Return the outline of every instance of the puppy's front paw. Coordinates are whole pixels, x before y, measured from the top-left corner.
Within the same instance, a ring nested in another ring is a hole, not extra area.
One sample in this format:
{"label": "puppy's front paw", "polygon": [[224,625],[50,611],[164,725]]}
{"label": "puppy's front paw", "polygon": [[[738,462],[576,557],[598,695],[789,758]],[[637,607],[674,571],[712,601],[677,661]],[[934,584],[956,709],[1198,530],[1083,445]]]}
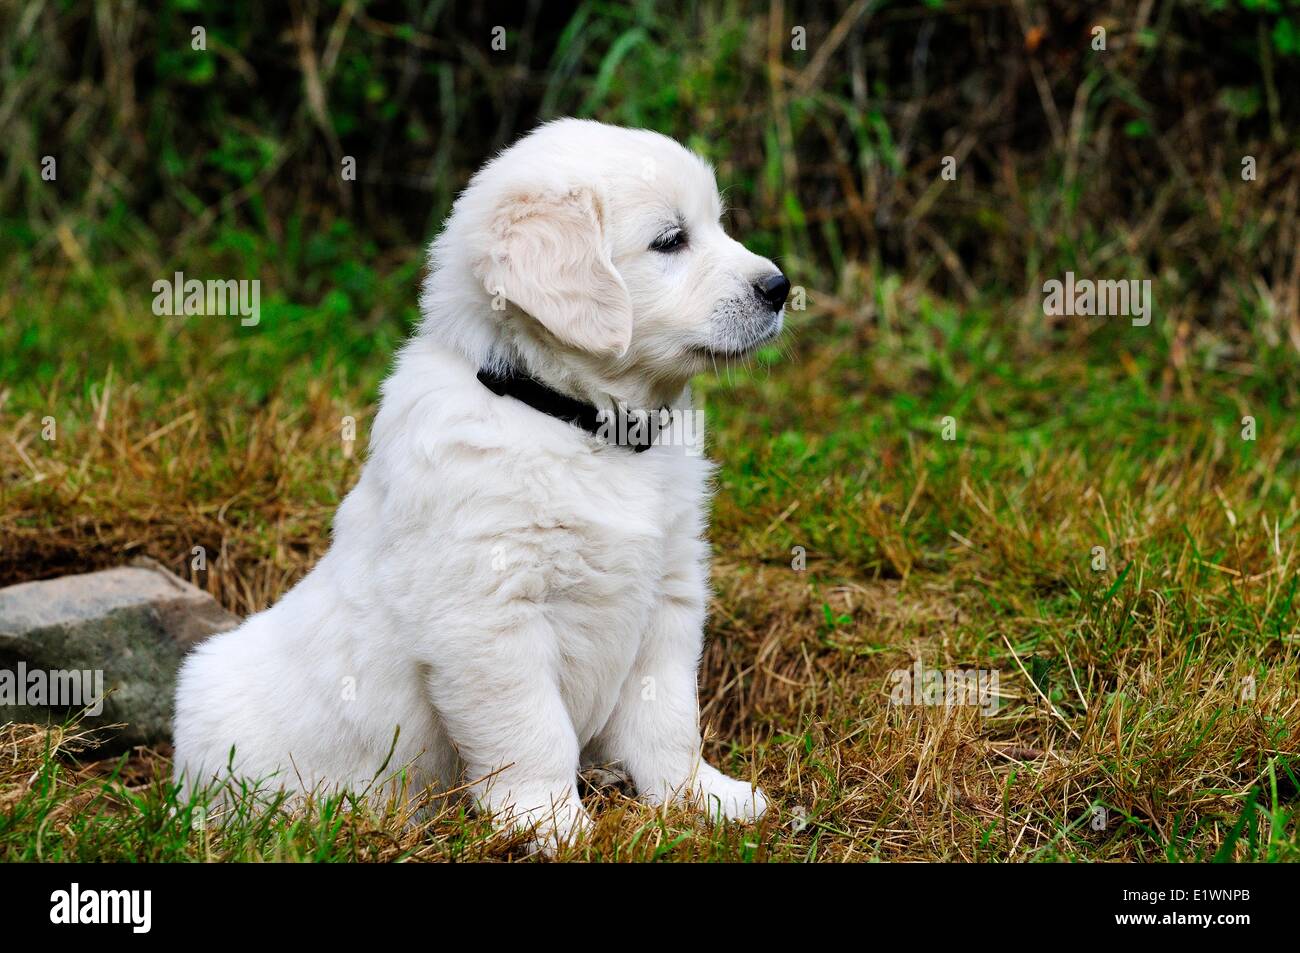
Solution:
{"label": "puppy's front paw", "polygon": [[702,770],[694,786],[695,799],[711,820],[734,820],[753,822],[761,818],[767,810],[767,799],[761,790],[748,782],[731,778],[711,768],[706,772]]}
{"label": "puppy's front paw", "polygon": [[507,828],[530,833],[530,853],[538,853],[547,857],[554,857],[563,847],[573,845],[593,828],[593,821],[576,795],[554,799],[554,803],[548,803],[548,795],[543,793],[521,802],[532,806],[521,808],[514,806],[494,816]]}
{"label": "puppy's front paw", "polygon": [[549,819],[544,820],[533,828],[532,851],[548,858],[554,858],[563,848],[576,845],[595,825],[586,811],[580,813],[574,813],[569,817],[553,822]]}
{"label": "puppy's front paw", "polygon": [[712,821],[733,820],[752,822],[762,817],[767,809],[767,800],[763,792],[748,782],[730,778],[708,764],[700,764],[695,777],[679,784],[668,783],[648,786],[642,790],[642,800],[646,803],[658,806],[666,803],[685,802],[702,810]]}

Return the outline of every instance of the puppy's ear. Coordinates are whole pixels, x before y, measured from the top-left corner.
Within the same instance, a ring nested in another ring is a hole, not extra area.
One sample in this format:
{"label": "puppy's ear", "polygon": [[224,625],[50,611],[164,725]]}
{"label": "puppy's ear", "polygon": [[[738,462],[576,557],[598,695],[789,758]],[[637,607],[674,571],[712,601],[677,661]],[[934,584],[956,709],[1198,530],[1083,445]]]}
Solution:
{"label": "puppy's ear", "polygon": [[503,296],[528,313],[564,343],[592,352],[622,356],[631,342],[632,308],[626,286],[614,267],[604,241],[604,204],[594,190],[578,188],[563,192],[517,193],[507,196],[491,222],[492,235],[488,254],[476,270],[489,294]]}

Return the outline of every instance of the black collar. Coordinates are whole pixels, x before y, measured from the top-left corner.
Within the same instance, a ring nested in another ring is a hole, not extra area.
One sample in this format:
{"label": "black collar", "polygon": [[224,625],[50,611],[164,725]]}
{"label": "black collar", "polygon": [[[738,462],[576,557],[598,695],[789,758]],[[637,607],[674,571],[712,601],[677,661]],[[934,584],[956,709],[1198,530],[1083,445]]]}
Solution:
{"label": "black collar", "polygon": [[543,413],[576,426],[617,446],[621,446],[639,453],[650,448],[669,418],[670,410],[666,407],[655,413],[643,414],[622,410],[616,415],[612,412],[598,410],[594,405],[559,392],[533,377],[513,367],[501,371],[494,371],[484,368],[477,372],[477,379],[498,396],[509,396]]}

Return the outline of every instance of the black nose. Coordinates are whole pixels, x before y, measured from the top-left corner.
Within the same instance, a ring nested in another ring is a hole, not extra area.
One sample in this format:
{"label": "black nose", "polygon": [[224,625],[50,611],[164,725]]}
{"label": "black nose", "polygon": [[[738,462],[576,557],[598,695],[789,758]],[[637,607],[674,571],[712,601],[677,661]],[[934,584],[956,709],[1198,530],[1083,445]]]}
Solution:
{"label": "black nose", "polygon": [[786,300],[791,287],[790,282],[784,274],[778,272],[757,280],[754,286],[760,298],[770,306],[773,311],[779,311]]}

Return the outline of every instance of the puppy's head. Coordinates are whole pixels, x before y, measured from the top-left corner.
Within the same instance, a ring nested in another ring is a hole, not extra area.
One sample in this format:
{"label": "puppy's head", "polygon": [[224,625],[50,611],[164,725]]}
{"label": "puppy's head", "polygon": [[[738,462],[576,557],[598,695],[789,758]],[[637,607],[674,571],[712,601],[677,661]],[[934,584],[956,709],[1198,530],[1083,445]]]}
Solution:
{"label": "puppy's head", "polygon": [[457,205],[448,233],[458,231],[481,294],[488,299],[503,332],[549,349],[566,351],[617,373],[636,373],[658,380],[685,379],[718,359],[744,355],[780,333],[789,282],[771,261],[751,253],[725,233],[720,223],[722,207],[711,167],[664,135],[576,120],[563,120],[546,125],[505,151],[477,174]]}

